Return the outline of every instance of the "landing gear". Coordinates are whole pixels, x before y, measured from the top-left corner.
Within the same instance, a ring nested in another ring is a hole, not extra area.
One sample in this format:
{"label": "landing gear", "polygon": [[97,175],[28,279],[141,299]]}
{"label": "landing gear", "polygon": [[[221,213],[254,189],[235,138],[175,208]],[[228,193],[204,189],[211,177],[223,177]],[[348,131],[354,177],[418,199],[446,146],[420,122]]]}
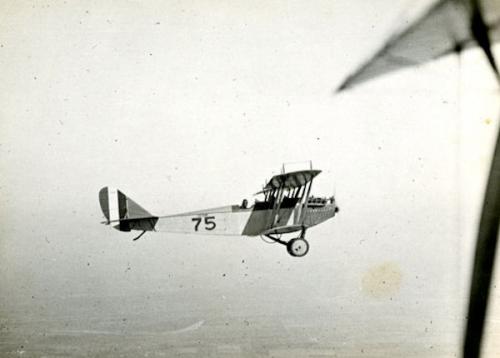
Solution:
{"label": "landing gear", "polygon": [[277,236],[270,234],[265,234],[266,237],[276,242],[286,246],[288,252],[291,256],[298,257],[303,257],[308,253],[309,249],[309,243],[305,239],[305,234],[307,228],[303,227],[299,237],[292,239],[288,241],[284,241],[280,239],[281,235]]}
{"label": "landing gear", "polygon": [[300,257],[304,256],[308,253],[309,249],[309,245],[307,241],[304,239],[299,237],[291,240],[287,243],[287,250],[290,255],[296,257]]}

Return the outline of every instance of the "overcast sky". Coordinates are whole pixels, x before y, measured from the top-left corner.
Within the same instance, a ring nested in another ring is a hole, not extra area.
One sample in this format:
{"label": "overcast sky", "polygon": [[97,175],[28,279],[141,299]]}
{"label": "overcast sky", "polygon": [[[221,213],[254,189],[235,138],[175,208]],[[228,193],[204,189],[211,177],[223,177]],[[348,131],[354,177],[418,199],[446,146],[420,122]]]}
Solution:
{"label": "overcast sky", "polygon": [[[320,301],[340,318],[339,299],[351,313],[343,319],[358,319],[374,339],[384,320],[369,308],[376,304],[385,312],[401,312],[410,318],[433,317],[447,307],[430,339],[450,353],[461,332],[455,327],[463,322],[464,298],[481,197],[498,122],[498,87],[480,51],[466,51],[460,59],[450,56],[424,66],[398,72],[336,96],[333,89],[394,31],[416,16],[428,1],[415,8],[412,1],[336,1],[316,2],[126,2],[1,2],[0,7],[0,114],[1,280],[3,311],[32,296],[108,295],[117,289],[121,295],[154,291],[168,273],[178,278],[172,285],[192,280],[202,292],[268,298],[270,287],[280,280],[281,294],[293,296],[298,303],[306,300],[312,288]],[[120,233],[98,223],[103,219],[96,196],[101,186],[114,185],[157,216],[236,203],[260,189],[261,185],[287,161],[312,160],[315,167],[323,170],[313,187],[313,195],[330,195],[335,191],[341,211],[337,218],[307,232],[312,249],[301,261],[288,257],[284,248],[268,245],[255,238],[205,238],[153,233],[134,243],[132,234]],[[237,276],[241,259],[253,262],[247,287]],[[420,334],[422,326],[411,325],[401,330],[403,341]],[[378,274],[394,283],[387,293],[369,282],[379,281]],[[37,303],[56,315],[60,309],[48,301]]]}

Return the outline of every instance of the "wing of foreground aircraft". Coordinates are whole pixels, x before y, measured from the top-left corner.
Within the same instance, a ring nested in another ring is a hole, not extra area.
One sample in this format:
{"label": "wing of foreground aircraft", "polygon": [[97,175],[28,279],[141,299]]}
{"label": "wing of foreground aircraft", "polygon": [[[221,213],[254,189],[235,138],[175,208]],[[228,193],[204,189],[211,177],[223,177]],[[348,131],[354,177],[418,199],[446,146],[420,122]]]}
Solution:
{"label": "wing of foreground aircraft", "polygon": [[479,4],[479,0],[440,0],[431,7],[416,21],[401,31],[392,35],[381,48],[367,61],[363,64],[338,87],[337,91],[342,91],[379,76],[407,67],[422,64],[452,53],[458,53],[467,47],[480,46],[483,50],[498,79],[500,80],[499,72],[490,48],[492,43],[500,41],[500,0],[483,0]]}
{"label": "wing of foreground aircraft", "polygon": [[[452,53],[459,53],[467,47],[478,46],[482,49],[499,83],[500,75],[491,47],[494,42],[500,41],[500,0],[439,0],[418,20],[400,32],[392,36],[385,45],[338,87],[338,92],[355,86],[363,82],[405,67],[422,64]],[[476,244],[471,282],[467,321],[462,352],[464,357],[479,357],[492,278],[499,232],[500,205],[500,134],[499,132],[492,159],[483,205]]]}

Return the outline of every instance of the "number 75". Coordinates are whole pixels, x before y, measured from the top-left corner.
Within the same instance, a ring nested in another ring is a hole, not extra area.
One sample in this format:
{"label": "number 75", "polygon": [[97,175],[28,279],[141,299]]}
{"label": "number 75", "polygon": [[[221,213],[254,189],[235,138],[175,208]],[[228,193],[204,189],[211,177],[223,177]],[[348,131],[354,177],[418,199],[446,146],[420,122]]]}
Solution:
{"label": "number 75", "polygon": [[[215,217],[213,216],[208,216],[204,217],[205,230],[211,231],[212,230],[216,228]],[[196,222],[195,227],[194,226],[195,231],[198,231],[199,226],[202,221],[202,218],[200,217],[196,217],[192,218],[192,221]]]}

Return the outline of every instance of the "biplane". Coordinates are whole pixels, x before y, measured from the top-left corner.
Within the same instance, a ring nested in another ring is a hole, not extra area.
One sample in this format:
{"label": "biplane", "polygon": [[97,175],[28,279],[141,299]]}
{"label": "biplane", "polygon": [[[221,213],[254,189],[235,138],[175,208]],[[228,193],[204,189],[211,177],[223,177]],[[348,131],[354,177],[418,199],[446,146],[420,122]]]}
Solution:
{"label": "biplane", "polygon": [[[334,197],[315,197],[310,194],[313,180],[321,171],[312,169],[312,164],[310,169],[289,172],[285,172],[284,166],[281,174],[273,176],[256,196],[262,196],[261,200],[256,199],[253,205],[249,206],[246,199],[239,205],[232,205],[166,216],[156,216],[146,210],[119,190],[108,187],[102,188],[99,193],[99,200],[102,211],[106,219],[105,224],[112,225],[116,229],[127,232],[135,229],[143,232],[133,240],[139,239],[144,233],[151,231],[190,234],[248,236],[258,236],[265,237],[275,242],[285,245],[289,254],[295,257],[303,257],[309,250],[309,245],[305,238],[306,230],[327,220],[334,217],[339,210]],[[285,235],[299,233],[287,241]]]}

